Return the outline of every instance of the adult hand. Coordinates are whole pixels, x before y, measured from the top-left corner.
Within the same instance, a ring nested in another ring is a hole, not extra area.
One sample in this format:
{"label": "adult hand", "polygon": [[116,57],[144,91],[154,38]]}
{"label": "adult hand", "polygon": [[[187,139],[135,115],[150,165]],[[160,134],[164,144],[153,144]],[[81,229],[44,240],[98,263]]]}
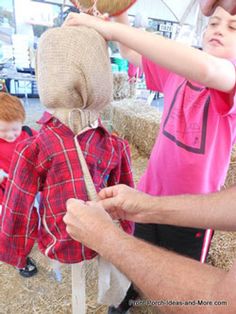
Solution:
{"label": "adult hand", "polygon": [[236,14],[236,1],[234,0],[199,0],[202,12],[204,15],[209,16],[212,14],[217,6],[221,6],[222,7],[231,14]]}
{"label": "adult hand", "polygon": [[63,219],[66,225],[66,229],[69,235],[74,239],[97,251],[99,246],[105,240],[109,233],[108,229],[114,227],[111,217],[107,214],[100,204],[93,202],[85,202],[80,200],[74,199],[69,199],[66,204],[67,212]]}
{"label": "adult hand", "polygon": [[93,28],[98,32],[107,40],[112,40],[112,34],[110,28],[110,27],[112,23],[107,20],[107,16],[105,15],[101,17],[97,17],[93,16],[83,13],[76,13],[70,12],[62,26],[64,27],[67,26],[79,26],[79,25]]}
{"label": "adult hand", "polygon": [[154,198],[144,193],[140,192],[125,185],[117,185],[111,187],[105,188],[99,192],[100,203],[106,210],[110,214],[113,219],[124,219],[136,222],[150,222],[149,217],[155,207],[153,202]]}

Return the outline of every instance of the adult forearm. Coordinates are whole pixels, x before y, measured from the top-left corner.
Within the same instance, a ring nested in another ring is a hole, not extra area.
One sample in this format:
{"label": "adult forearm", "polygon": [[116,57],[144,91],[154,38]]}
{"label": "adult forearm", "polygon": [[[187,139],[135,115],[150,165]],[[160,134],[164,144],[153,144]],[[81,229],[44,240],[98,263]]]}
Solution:
{"label": "adult forearm", "polygon": [[[121,230],[112,228],[106,241],[100,244],[97,248],[99,253],[106,259],[110,261],[120,269],[143,293],[148,299],[161,302],[160,310],[164,313],[190,313],[194,314],[199,313],[222,313],[229,313],[229,306],[221,306],[219,312],[217,308],[211,306],[197,306],[190,303],[192,301],[202,300],[212,302],[217,301],[219,297],[224,301],[231,304],[224,292],[219,295],[217,285],[225,279],[226,273],[223,271],[200,263],[153,246],[125,234]],[[181,305],[174,306],[173,305],[164,305],[164,301],[190,302],[185,306]]]}
{"label": "adult forearm", "polygon": [[188,195],[152,198],[148,218],[149,222],[166,224],[179,225],[189,227],[210,228],[219,230],[232,231],[236,231],[236,199],[235,195],[236,191],[236,186],[220,192],[207,195],[193,195],[195,196]]}
{"label": "adult forearm", "polygon": [[[102,206],[92,202],[85,203],[85,202],[78,200],[71,199],[67,201],[67,212],[64,217],[64,221],[67,225],[67,231],[73,239],[77,240],[96,251],[102,256],[121,270],[143,293],[147,298],[161,303],[160,310],[164,313],[169,313],[216,314],[236,314],[236,308],[235,278],[236,270],[236,263],[228,273],[218,269],[167,251],[144,242],[129,235],[112,223],[110,216],[102,210]],[[221,302],[221,306],[214,306],[215,302]],[[135,194],[136,192],[129,189],[131,193]],[[169,304],[164,303],[169,300]],[[182,302],[177,304],[174,302]]]}

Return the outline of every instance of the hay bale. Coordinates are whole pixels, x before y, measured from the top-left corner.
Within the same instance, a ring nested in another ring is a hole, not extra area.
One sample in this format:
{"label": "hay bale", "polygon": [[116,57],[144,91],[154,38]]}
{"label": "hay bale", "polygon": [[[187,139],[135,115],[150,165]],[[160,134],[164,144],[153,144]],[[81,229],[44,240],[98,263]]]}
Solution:
{"label": "hay bale", "polygon": [[147,105],[146,102],[139,100],[133,100],[125,99],[122,101],[112,102],[112,125],[114,130],[121,136],[127,139],[131,143],[137,147],[140,153],[146,156],[149,156],[157,135],[159,131],[162,113],[161,113],[154,107]]}
{"label": "hay bale", "polygon": [[[143,305],[141,306],[137,306],[132,308],[129,312],[131,314],[158,314],[159,312],[157,308],[155,307],[147,306]],[[145,300],[144,298],[143,300]]]}
{"label": "hay bale", "polygon": [[225,184],[225,185],[223,186],[228,187],[236,183],[236,145],[234,145],[233,149],[232,149],[230,165],[228,170],[226,179]]}
{"label": "hay bale", "polygon": [[213,238],[211,245],[207,262],[212,265],[223,269],[228,270],[230,269],[236,257],[236,232],[224,232],[216,231]]}
{"label": "hay bale", "polygon": [[133,77],[134,78],[129,79],[129,98],[134,98],[136,96],[137,86],[137,78]]}
{"label": "hay bale", "polygon": [[131,160],[133,175],[135,185],[137,185],[147,166],[148,158],[144,156],[140,155],[140,154],[138,150],[135,146],[131,144],[130,146],[131,152]]}
{"label": "hay bale", "polygon": [[130,89],[128,75],[126,72],[114,72],[113,75],[113,96],[114,100],[119,100],[130,97]]}

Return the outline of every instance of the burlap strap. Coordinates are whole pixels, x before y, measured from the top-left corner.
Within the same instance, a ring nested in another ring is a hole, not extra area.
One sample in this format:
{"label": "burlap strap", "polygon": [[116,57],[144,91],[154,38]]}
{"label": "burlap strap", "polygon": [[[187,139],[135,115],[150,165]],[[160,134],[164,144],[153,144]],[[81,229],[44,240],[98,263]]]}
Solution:
{"label": "burlap strap", "polygon": [[49,112],[72,130],[74,134],[78,135],[81,131],[85,131],[87,129],[91,128],[92,125],[98,120],[99,116],[98,112],[88,110],[84,109],[74,108],[75,109],[58,108],[54,108],[52,109],[48,109],[48,113]]}
{"label": "burlap strap", "polygon": [[[83,109],[84,110],[78,109],[55,108],[48,110],[49,112],[72,130],[75,135],[74,140],[75,145],[79,159],[89,200],[96,200],[97,195],[95,187],[86,162],[79,144],[77,137],[80,133],[85,131],[91,128],[92,124],[98,120],[98,113],[91,111]],[[72,285],[72,314],[86,314],[86,261],[71,265]]]}
{"label": "burlap strap", "polygon": [[[118,305],[123,299],[128,288],[130,283],[114,266],[104,260],[100,257],[98,260],[97,270],[98,272],[98,284],[99,288],[98,295],[99,301],[104,304],[114,304]],[[88,266],[86,260],[81,263],[72,265],[72,304],[73,314],[84,314],[87,312],[86,307],[86,275]],[[91,201],[97,201],[97,193],[90,173],[85,159],[77,138],[78,135],[74,136],[74,141],[77,152],[82,170],[83,175],[88,198]],[[115,223],[119,225],[119,221]]]}
{"label": "burlap strap", "polygon": [[[78,264],[72,264],[72,302],[73,314],[85,314],[86,312],[86,261]],[[96,200],[97,196],[96,190],[90,173],[86,162],[81,149],[76,135],[75,135],[74,140],[81,166],[82,170],[87,193],[89,200]]]}
{"label": "burlap strap", "polygon": [[90,201],[95,201],[97,198],[97,194],[92,178],[90,173],[86,162],[84,157],[77,139],[77,137],[74,138],[74,139],[76,147],[80,162],[83,174],[88,197]]}

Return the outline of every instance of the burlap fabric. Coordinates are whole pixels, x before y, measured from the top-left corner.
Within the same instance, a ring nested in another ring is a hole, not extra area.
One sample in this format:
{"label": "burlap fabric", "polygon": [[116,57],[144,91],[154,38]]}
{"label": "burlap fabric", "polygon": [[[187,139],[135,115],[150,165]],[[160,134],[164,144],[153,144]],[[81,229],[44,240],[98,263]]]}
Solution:
{"label": "burlap fabric", "polygon": [[88,126],[96,120],[100,110],[110,103],[112,98],[112,78],[111,67],[105,40],[94,30],[86,27],[67,27],[50,29],[41,36],[37,53],[37,75],[38,89],[41,102],[48,110],[76,133]]}
{"label": "burlap fabric", "polygon": [[84,0],[70,0],[79,10],[88,13],[95,15],[97,15],[107,13],[111,16],[119,15],[120,14],[125,11],[132,5],[137,1],[135,0]]}

